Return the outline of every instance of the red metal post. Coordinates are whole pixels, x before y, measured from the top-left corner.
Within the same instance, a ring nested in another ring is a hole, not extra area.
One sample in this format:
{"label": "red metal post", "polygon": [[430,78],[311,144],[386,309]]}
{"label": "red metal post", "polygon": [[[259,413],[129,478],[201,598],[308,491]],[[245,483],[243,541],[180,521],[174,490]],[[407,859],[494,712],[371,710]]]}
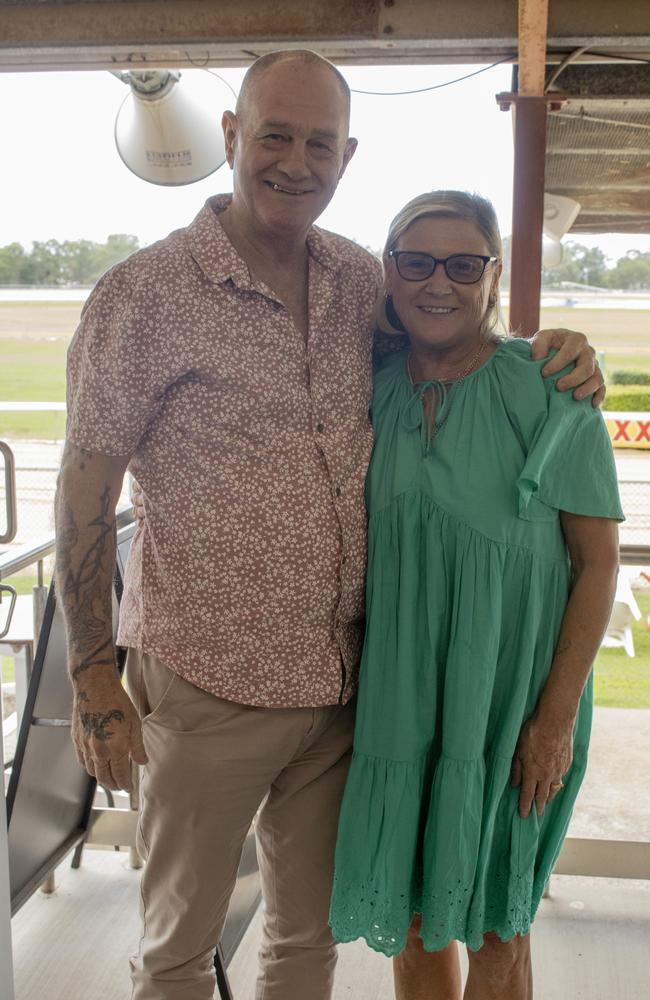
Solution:
{"label": "red metal post", "polygon": [[546,121],[548,97],[519,96],[514,97],[514,146],[513,223],[511,253],[510,304],[509,310],[510,328],[521,336],[530,337],[539,327],[545,158],[546,144]]}

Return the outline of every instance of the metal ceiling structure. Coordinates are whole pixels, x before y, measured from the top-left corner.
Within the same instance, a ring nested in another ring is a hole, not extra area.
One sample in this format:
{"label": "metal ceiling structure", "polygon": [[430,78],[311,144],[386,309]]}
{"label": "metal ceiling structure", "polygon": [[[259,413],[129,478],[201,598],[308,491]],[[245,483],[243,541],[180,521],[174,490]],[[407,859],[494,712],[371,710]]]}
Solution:
{"label": "metal ceiling structure", "polygon": [[[491,62],[518,54],[518,0],[345,0],[284,0],[281,4],[267,0],[0,0],[0,68],[20,70],[128,68],[141,61],[160,66],[243,65],[272,48],[309,45],[340,64]],[[590,47],[584,58],[650,58],[650,10],[647,0],[626,0],[614,6],[611,0],[551,0],[548,19],[547,50],[556,62],[579,47]]]}
{"label": "metal ceiling structure", "polygon": [[581,210],[572,228],[572,233],[592,233],[609,232],[650,233],[650,65],[632,63],[623,65],[568,66],[557,79],[557,85],[569,98],[561,110],[549,112],[547,125],[545,190],[575,199],[581,204]]}

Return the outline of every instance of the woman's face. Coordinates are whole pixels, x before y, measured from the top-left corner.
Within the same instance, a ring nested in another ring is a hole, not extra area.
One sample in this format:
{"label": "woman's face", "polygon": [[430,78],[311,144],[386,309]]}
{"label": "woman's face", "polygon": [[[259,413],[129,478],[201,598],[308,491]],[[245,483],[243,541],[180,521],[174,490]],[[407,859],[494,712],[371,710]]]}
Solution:
{"label": "woman's face", "polygon": [[[479,340],[481,325],[489,310],[490,299],[495,296],[501,271],[500,263],[489,263],[480,280],[472,284],[461,284],[448,278],[443,265],[437,264],[433,275],[423,280],[406,280],[399,275],[395,260],[390,258],[386,278],[386,291],[392,295],[395,308],[414,345],[425,347],[450,347]],[[414,222],[398,241],[394,249],[398,251],[420,251],[438,258],[446,258],[455,254],[470,254],[491,256],[485,238],[472,222],[456,219],[425,217]]]}

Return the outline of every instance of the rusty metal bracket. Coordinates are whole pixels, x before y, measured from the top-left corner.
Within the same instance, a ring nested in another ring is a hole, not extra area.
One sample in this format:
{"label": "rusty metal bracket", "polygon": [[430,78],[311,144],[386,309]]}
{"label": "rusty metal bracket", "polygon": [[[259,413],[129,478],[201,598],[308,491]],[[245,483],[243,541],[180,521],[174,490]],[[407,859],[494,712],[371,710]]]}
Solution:
{"label": "rusty metal bracket", "polygon": [[541,95],[523,95],[516,92],[501,92],[494,96],[501,111],[509,111],[512,105],[516,106],[519,101],[543,100],[547,103],[549,111],[558,111],[569,101],[570,95],[566,93],[557,91],[559,92],[552,92]]}

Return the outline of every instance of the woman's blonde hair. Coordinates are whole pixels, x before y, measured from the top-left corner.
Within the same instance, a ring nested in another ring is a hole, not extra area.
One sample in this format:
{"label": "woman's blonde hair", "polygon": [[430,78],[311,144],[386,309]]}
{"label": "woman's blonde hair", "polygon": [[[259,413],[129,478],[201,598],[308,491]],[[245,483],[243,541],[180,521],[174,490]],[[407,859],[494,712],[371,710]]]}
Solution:
{"label": "woman's blonde hair", "polygon": [[[446,219],[459,219],[473,223],[485,238],[490,255],[501,259],[503,250],[496,214],[490,201],[477,194],[453,190],[439,190],[422,194],[413,199],[402,208],[391,222],[382,256],[382,262],[385,276],[389,261],[388,252],[395,247],[402,235],[419,219],[431,217]],[[391,302],[386,299],[385,281],[377,301],[375,317],[376,325],[382,332],[395,335],[405,333]],[[487,336],[498,331],[506,333],[498,286],[482,325],[481,334]]]}

